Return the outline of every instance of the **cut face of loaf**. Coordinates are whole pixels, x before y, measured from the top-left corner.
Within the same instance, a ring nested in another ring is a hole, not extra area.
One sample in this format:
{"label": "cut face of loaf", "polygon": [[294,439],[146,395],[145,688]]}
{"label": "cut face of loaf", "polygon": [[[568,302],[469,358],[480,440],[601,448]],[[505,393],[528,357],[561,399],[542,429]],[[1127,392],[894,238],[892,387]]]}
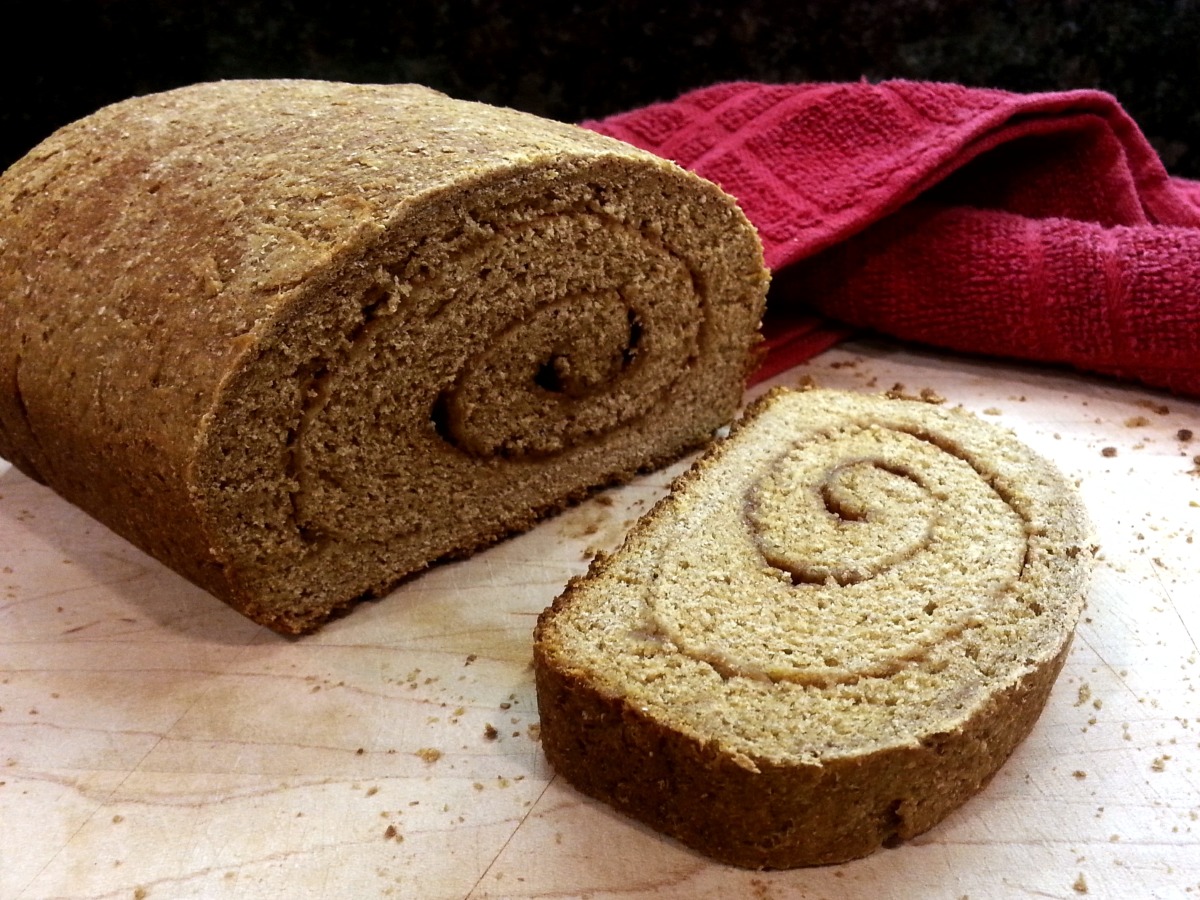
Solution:
{"label": "cut face of loaf", "polygon": [[1083,603],[1090,557],[1085,517],[1074,490],[1055,469],[1004,431],[962,412],[913,401],[817,390],[770,393],[640,521],[617,552],[599,559],[540,617],[535,634],[535,664],[542,744],[551,764],[575,786],[718,860],[742,866],[780,868],[845,861],[925,831],[982,788],[1035,723],[1063,662]]}
{"label": "cut face of loaf", "polygon": [[751,361],[767,283],[757,236],[731,199],[713,185],[653,156],[581,129],[507,110],[456,101],[421,87],[248,80],[206,84],[118,103],[56,133],[0,177],[0,455],[255,620],[285,633],[309,630],[358,598],[379,593],[438,558],[466,553],[533,522],[594,488],[664,462],[704,442],[734,414]]}

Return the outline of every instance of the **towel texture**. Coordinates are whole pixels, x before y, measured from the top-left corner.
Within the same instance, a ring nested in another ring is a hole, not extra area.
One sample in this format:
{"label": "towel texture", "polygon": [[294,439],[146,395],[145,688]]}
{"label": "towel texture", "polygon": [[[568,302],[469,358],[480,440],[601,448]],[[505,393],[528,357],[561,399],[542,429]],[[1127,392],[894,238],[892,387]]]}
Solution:
{"label": "towel texture", "polygon": [[776,275],[770,311],[787,319],[767,336],[773,352],[758,377],[773,373],[835,343],[853,325],[960,351],[1063,364],[1188,394],[1200,394],[1200,183],[1170,177],[1153,149],[1114,97],[1098,91],[1078,91],[1024,95],[954,85],[897,81],[878,84],[722,84],[586,125],[678,162],[717,183],[735,196],[762,236],[767,263]]}

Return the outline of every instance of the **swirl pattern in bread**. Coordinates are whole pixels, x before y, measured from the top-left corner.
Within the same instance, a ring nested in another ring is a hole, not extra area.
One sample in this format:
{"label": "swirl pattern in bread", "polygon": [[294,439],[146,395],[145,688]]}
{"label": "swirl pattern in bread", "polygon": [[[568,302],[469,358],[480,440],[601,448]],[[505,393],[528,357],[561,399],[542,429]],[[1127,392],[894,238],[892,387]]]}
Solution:
{"label": "swirl pattern in bread", "polygon": [[59,131],[0,178],[0,454],[252,618],[284,632],[306,632],[361,596],[376,595],[436,559],[466,553],[520,528],[592,489],[675,457],[709,438],[734,413],[751,360],[767,282],[756,234],[731,199],[714,186],[663,160],[579,128],[445,96],[421,87],[290,81],[232,81],[191,87],[118,103]]}
{"label": "swirl pattern in bread", "polygon": [[911,400],[816,390],[771,392],[642,519],[616,553],[599,559],[538,619],[535,662],[543,748],[554,767],[576,786],[721,861],[749,867],[781,868],[844,861],[923,832],[981,789],[1034,725],[1062,664],[1083,604],[1088,569],[1087,524],[1075,491],[1055,469],[1005,431],[962,412]]}

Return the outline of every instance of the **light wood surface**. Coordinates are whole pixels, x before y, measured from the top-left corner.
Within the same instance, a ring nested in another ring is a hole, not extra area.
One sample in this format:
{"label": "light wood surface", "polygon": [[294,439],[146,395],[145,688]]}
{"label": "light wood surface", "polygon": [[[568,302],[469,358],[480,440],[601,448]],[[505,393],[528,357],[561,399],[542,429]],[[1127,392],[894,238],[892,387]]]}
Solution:
{"label": "light wood surface", "polygon": [[770,382],[795,383],[808,374],[823,386],[860,390],[927,389],[1008,427],[1079,481],[1101,545],[1101,560],[1068,664],[1036,729],[985,791],[932,831],[904,845],[840,867],[755,873],[716,865],[573,791],[552,773],[540,752],[530,658],[533,620],[596,550],[617,546],[628,524],[657,500],[684,463],[605,493],[469,560],[440,566],[309,637],[291,641],[254,626],[0,461],[0,898],[410,897],[415,898],[779,898],[1200,897],[1200,460],[1200,404],[1089,377],[861,342],[848,344]]}

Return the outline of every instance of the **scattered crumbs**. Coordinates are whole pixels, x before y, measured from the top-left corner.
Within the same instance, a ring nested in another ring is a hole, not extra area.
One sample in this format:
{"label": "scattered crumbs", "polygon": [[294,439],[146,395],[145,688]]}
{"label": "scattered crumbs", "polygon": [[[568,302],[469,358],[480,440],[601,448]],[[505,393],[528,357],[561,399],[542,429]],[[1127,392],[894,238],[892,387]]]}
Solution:
{"label": "scattered crumbs", "polygon": [[478,658],[476,654],[470,654],[465,658],[464,666],[468,666],[475,662]]}
{"label": "scattered crumbs", "polygon": [[1107,446],[1101,449],[1101,454],[1103,457],[1110,458],[1117,456],[1117,448],[1112,446]]}
{"label": "scattered crumbs", "polygon": [[594,498],[595,502],[600,505],[609,507],[614,505],[614,500],[611,495],[605,494],[601,494]]}
{"label": "scattered crumbs", "polygon": [[474,782],[472,786],[474,790],[479,791],[484,791],[484,785],[479,782]]}
{"label": "scattered crumbs", "polygon": [[414,753],[425,762],[431,764],[436,762],[441,759],[443,755],[442,751],[435,748],[420,748]]}
{"label": "scattered crumbs", "polygon": [[1161,772],[1165,771],[1165,764],[1171,757],[1168,755],[1163,755],[1155,758],[1151,763],[1151,769],[1156,772]]}
{"label": "scattered crumbs", "polygon": [[124,821],[124,816],[118,814],[114,814],[111,821],[115,824],[119,824]]}
{"label": "scattered crumbs", "polygon": [[1002,415],[1002,411],[995,407],[988,407],[982,411],[984,415],[994,416],[998,416]]}
{"label": "scattered crumbs", "polygon": [[922,401],[932,404],[944,404],[947,400],[931,388],[926,387],[921,389],[919,396]]}
{"label": "scattered crumbs", "polygon": [[1072,885],[1072,889],[1077,893],[1082,894],[1088,893],[1088,886],[1084,875],[1081,871]]}
{"label": "scattered crumbs", "polygon": [[531,723],[527,729],[527,734],[531,741],[540,741],[540,723]]}
{"label": "scattered crumbs", "polygon": [[1087,775],[1086,771],[1082,770],[1076,770],[1071,773],[1073,777],[1080,780],[1085,779]]}
{"label": "scattered crumbs", "polygon": [[499,704],[499,708],[503,710],[507,710],[511,708],[512,704],[510,701],[504,701]]}
{"label": "scattered crumbs", "polygon": [[1081,706],[1091,699],[1091,691],[1088,682],[1083,682],[1078,689],[1078,699],[1074,706]]}
{"label": "scattered crumbs", "polygon": [[355,753],[356,755],[361,756],[365,754],[365,749],[361,747],[360,747],[356,749]]}
{"label": "scattered crumbs", "polygon": [[1112,844],[1120,841],[1120,835],[1115,833],[1109,836],[1109,840]]}
{"label": "scattered crumbs", "polygon": [[490,723],[486,723],[483,734],[486,740],[493,741],[498,738],[499,734],[498,730]]}
{"label": "scattered crumbs", "polygon": [[385,830],[384,835],[385,840],[394,840],[401,843],[404,839],[402,834],[397,829],[394,824],[389,824]]}
{"label": "scattered crumbs", "polygon": [[378,793],[379,789],[376,785],[371,787],[366,790],[366,796],[370,797]]}
{"label": "scattered crumbs", "polygon": [[1124,425],[1128,428],[1135,428],[1148,426],[1150,424],[1150,420],[1143,416],[1135,416],[1125,420]]}
{"label": "scattered crumbs", "polygon": [[1101,698],[1097,698],[1093,700],[1093,708],[1097,710],[1101,709],[1103,705],[1103,702]]}
{"label": "scattered crumbs", "polygon": [[1139,406],[1150,410],[1156,414],[1164,416],[1170,414],[1170,409],[1167,405],[1158,403],[1148,399],[1138,400]]}
{"label": "scattered crumbs", "polygon": [[1192,430],[1186,428],[1182,428],[1177,431],[1176,436],[1177,440],[1183,443],[1188,443],[1193,439],[1194,435]]}

